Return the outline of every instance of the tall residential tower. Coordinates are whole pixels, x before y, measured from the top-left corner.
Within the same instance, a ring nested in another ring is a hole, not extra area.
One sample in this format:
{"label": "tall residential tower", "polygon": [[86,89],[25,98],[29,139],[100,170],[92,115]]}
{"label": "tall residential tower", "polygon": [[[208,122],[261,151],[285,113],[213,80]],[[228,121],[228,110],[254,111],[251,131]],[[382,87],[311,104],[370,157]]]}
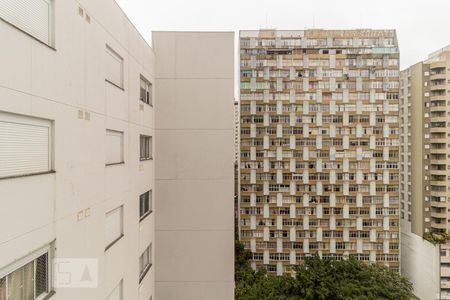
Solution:
{"label": "tall residential tower", "polygon": [[401,73],[401,99],[400,114],[402,147],[401,152],[401,182],[400,186],[402,241],[402,272],[412,279],[417,295],[424,299],[450,299],[450,244],[445,242],[435,246],[427,241],[433,239],[443,233],[449,233],[450,227],[450,138],[450,114],[448,93],[450,89],[450,45],[429,55],[428,59],[411,66]]}
{"label": "tall residential tower", "polygon": [[399,54],[395,30],[315,30],[293,31],[260,30],[256,31],[240,31],[240,101],[241,105],[240,184],[240,239],[253,254],[253,266],[281,274],[289,271],[306,257],[318,253],[323,257],[341,258],[352,255],[363,261],[384,264],[395,270],[399,270],[399,142],[398,138]]}

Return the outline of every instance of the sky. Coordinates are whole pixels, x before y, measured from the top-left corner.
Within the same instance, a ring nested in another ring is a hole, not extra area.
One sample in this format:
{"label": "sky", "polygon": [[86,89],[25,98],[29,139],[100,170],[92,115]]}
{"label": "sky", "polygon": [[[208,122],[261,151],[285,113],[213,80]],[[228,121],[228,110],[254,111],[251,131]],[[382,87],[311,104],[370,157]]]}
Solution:
{"label": "sky", "polygon": [[402,69],[427,58],[428,54],[450,44],[450,0],[444,0],[300,0],[229,0],[223,1],[209,0],[116,0],[147,41],[151,44],[151,31],[227,31],[254,30],[266,28],[281,29],[309,29],[313,28],[336,29],[371,28],[378,29],[396,29],[399,42]]}

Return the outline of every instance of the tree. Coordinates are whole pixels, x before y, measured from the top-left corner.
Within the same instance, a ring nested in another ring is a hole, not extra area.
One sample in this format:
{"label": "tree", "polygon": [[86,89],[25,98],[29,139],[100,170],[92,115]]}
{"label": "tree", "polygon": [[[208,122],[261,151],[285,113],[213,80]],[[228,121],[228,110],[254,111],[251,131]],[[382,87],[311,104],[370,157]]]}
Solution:
{"label": "tree", "polygon": [[368,264],[351,257],[347,260],[321,259],[318,255],[306,259],[303,264],[296,269],[296,277],[299,295],[303,299],[310,300],[359,299],[363,300],[380,299],[404,300],[417,299],[414,295],[412,283],[406,278],[384,266],[373,264]]}
{"label": "tree", "polygon": [[366,300],[377,300],[381,299],[404,300],[419,299],[414,296],[411,282],[405,277],[383,266],[365,263],[351,257],[347,260],[321,259],[318,255],[308,258],[299,266],[295,270],[295,276],[276,276],[269,274],[264,270],[254,271],[251,267],[249,261],[251,254],[240,242],[236,242],[236,260],[235,267],[236,273],[235,277],[236,281],[235,300],[347,300],[351,299]]}

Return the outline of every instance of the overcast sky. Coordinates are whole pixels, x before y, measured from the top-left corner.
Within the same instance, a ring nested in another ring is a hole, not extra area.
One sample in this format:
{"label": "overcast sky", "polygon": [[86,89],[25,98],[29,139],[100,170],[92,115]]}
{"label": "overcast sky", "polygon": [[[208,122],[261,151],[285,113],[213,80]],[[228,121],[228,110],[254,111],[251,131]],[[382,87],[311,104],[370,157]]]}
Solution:
{"label": "overcast sky", "polygon": [[450,44],[450,0],[270,0],[116,0],[146,39],[151,43],[151,31],[158,30],[207,31],[235,31],[247,29],[273,28],[278,29],[304,29],[313,28],[336,29],[367,28],[386,29],[396,29],[400,47],[402,69],[421,60],[425,59],[429,53]]}

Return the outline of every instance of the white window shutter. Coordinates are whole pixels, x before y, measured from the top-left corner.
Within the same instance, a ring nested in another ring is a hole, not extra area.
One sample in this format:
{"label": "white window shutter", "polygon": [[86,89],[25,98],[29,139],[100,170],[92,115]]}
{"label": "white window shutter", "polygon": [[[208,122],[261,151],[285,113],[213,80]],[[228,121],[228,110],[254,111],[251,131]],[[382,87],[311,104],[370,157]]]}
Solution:
{"label": "white window shutter", "polygon": [[10,23],[39,40],[47,44],[52,44],[51,31],[51,23],[52,0],[0,0],[0,18]]}
{"label": "white window shutter", "polygon": [[51,170],[50,150],[51,140],[51,121],[4,113],[0,113],[0,177],[6,177],[39,173],[46,172]]}
{"label": "white window shutter", "polygon": [[106,164],[110,164],[119,163],[123,162],[123,132],[116,131],[112,130],[106,130],[106,145],[105,143],[106,151]]}
{"label": "white window shutter", "polygon": [[106,246],[110,245],[122,235],[123,231],[123,206],[121,206],[111,211],[106,214],[105,229],[105,234]]}
{"label": "white window shutter", "polygon": [[109,46],[106,46],[106,79],[119,87],[123,88],[123,58]]}

